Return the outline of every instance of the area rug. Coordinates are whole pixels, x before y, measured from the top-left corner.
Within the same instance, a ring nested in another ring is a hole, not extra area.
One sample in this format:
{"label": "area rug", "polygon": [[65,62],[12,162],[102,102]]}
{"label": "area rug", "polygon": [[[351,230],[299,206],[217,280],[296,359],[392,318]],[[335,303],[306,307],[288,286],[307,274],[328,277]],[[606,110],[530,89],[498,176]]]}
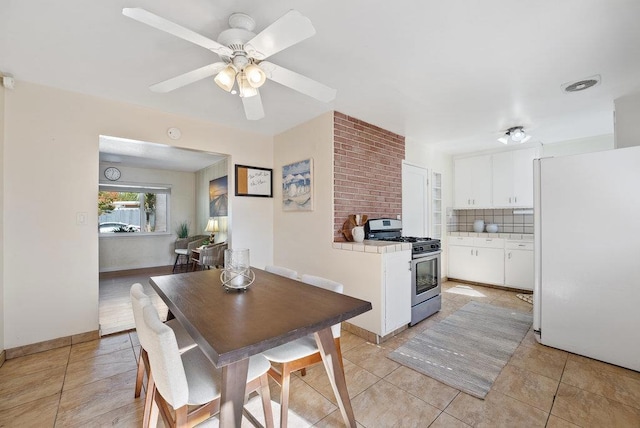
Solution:
{"label": "area rug", "polygon": [[516,297],[530,304],[533,304],[533,294],[516,294]]}
{"label": "area rug", "polygon": [[388,355],[390,359],[471,395],[484,399],[498,375],[522,340],[532,324],[532,314],[472,301],[432,327],[416,335]]}

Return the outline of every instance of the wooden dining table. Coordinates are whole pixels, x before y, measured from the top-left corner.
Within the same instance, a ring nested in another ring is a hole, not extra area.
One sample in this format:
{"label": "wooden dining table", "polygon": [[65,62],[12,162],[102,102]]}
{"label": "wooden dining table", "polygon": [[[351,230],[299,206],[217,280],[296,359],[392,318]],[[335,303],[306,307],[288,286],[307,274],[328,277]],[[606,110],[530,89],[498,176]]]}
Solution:
{"label": "wooden dining table", "polygon": [[347,426],[355,428],[356,424],[347,389],[344,373],[330,327],[372,309],[371,303],[366,301],[320,288],[252,267],[256,280],[244,291],[226,291],[221,282],[219,269],[151,277],[149,282],[168,307],[170,312],[184,327],[215,366],[222,369],[222,383],[220,413],[220,427],[240,427],[249,360],[250,356],[313,333],[343,418]]}

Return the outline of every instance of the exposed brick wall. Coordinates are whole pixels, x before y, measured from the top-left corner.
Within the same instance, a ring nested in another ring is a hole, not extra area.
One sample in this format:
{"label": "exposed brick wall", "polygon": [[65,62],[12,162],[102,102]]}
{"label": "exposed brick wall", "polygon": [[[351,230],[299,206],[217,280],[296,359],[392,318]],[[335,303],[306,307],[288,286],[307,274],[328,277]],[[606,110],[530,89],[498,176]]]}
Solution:
{"label": "exposed brick wall", "polygon": [[372,218],[387,217],[394,218],[402,213],[402,187],[401,183],[402,173],[401,168],[405,153],[405,137],[393,133],[341,113],[334,111],[334,239],[339,242],[344,240],[340,231],[349,214],[365,214]]}

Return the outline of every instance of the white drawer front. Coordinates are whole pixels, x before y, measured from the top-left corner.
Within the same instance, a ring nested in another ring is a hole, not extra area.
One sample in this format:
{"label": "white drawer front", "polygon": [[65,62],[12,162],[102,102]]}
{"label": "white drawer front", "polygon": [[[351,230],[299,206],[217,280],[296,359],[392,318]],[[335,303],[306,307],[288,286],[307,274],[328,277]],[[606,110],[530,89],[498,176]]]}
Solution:
{"label": "white drawer front", "polygon": [[501,248],[503,249],[505,244],[505,240],[501,238],[487,238],[476,237],[474,240],[474,246],[478,247],[487,248]]}
{"label": "white drawer front", "polygon": [[528,250],[533,251],[534,249],[534,243],[529,241],[506,241],[505,248],[509,250],[513,249]]}
{"label": "white drawer front", "polygon": [[473,246],[474,244],[474,237],[449,237],[449,245],[469,246]]}

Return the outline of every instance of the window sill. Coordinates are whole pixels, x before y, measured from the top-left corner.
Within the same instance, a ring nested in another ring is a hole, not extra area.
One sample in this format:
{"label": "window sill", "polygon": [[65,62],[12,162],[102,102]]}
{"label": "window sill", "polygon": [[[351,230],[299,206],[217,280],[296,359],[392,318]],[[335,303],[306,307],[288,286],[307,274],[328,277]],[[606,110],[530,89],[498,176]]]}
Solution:
{"label": "window sill", "polygon": [[148,233],[134,232],[129,233],[99,233],[99,239],[114,239],[125,238],[125,239],[137,237],[137,238],[144,237],[164,237],[173,235],[169,232]]}

